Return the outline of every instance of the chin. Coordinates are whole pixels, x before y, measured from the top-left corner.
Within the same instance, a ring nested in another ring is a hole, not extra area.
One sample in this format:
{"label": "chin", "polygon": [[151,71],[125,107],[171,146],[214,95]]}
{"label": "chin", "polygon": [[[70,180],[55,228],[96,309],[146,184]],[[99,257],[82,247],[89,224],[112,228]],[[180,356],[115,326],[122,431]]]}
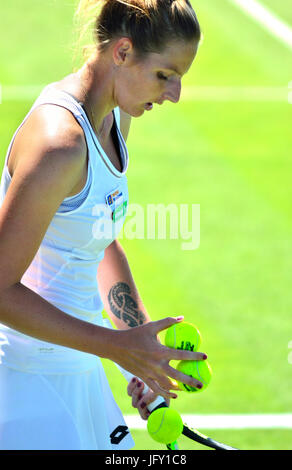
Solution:
{"label": "chin", "polygon": [[145,111],[144,109],[140,109],[138,112],[138,110],[134,113],[131,114],[132,117],[139,117],[143,115]]}
{"label": "chin", "polygon": [[132,117],[139,117],[143,115],[145,111],[146,110],[142,107],[132,108],[131,109],[124,107],[121,105],[119,105],[119,107],[122,111],[126,113]]}

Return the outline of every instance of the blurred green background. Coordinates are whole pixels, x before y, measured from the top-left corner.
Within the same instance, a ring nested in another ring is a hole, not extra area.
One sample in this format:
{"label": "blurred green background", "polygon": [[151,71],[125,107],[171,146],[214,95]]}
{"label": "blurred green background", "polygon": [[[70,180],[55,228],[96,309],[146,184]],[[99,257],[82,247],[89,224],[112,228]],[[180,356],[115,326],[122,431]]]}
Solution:
{"label": "blurred green background", "polygon": [[[229,0],[192,0],[205,37],[194,64],[183,80],[184,93],[179,104],[167,103],[138,119],[134,119],[128,141],[130,164],[128,172],[130,203],[139,203],[146,209],[148,203],[200,204],[200,245],[197,250],[181,250],[182,240],[122,240],[139,290],[146,307],[153,319],[184,314],[185,320],[197,324],[203,336],[202,350],[207,353],[213,369],[212,383],[205,392],[194,397],[182,393],[174,405],[178,411],[189,414],[254,413],[291,413],[292,365],[288,361],[288,344],[292,339],[291,311],[292,255],[291,251],[292,225],[291,145],[292,105],[288,103],[288,84],[292,79],[291,50],[244,13]],[[11,0],[1,3],[0,56],[0,81],[2,89],[2,103],[0,107],[0,170],[11,137],[37,96],[43,85],[60,79],[71,72],[76,65],[72,60],[75,35],[73,28],[73,16],[76,0]],[[248,430],[207,430],[212,436],[235,446],[246,449],[292,449],[292,429]],[[109,361],[104,361],[113,392],[124,414],[136,414],[125,391],[125,381]],[[291,0],[263,0],[265,5],[292,27]],[[133,430],[137,449],[158,449],[163,447],[151,440],[145,432]],[[197,449],[202,448],[181,438],[181,449]],[[251,95],[252,87],[260,87],[257,94],[264,93],[262,100]],[[11,86],[33,86],[32,89],[15,90]]]}

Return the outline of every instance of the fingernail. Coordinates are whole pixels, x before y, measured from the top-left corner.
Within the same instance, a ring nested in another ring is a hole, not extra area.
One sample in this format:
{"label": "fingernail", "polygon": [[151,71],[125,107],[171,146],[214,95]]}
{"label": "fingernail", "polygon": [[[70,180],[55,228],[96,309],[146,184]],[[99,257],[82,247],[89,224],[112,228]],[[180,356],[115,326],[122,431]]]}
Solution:
{"label": "fingernail", "polygon": [[184,316],[180,316],[176,317],[176,320],[180,321],[184,319]]}
{"label": "fingernail", "polygon": [[142,402],[140,406],[142,410],[143,409],[146,407],[146,403],[144,402]]}
{"label": "fingernail", "polygon": [[203,355],[203,359],[207,359],[208,356],[205,354]]}
{"label": "fingernail", "polygon": [[136,383],[136,379],[137,380],[134,376],[132,379],[132,383]]}
{"label": "fingernail", "polygon": [[137,387],[141,387],[142,385],[142,383],[140,381],[137,385]]}
{"label": "fingernail", "polygon": [[196,386],[196,388],[201,389],[202,389],[203,385],[199,384]]}

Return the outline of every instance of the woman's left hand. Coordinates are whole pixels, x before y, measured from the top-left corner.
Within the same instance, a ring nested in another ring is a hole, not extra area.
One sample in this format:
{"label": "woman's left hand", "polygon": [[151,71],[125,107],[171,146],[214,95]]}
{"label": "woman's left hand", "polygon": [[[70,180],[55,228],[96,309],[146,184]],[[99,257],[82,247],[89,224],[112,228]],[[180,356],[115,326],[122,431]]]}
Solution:
{"label": "woman's left hand", "polygon": [[[147,420],[150,414],[150,412],[147,407],[151,403],[159,396],[149,389],[144,395],[143,393],[144,387],[144,383],[139,378],[135,377],[128,383],[127,390],[129,396],[132,397],[132,406],[138,410],[140,415],[143,420]],[[169,404],[169,400],[165,400],[168,406]]]}

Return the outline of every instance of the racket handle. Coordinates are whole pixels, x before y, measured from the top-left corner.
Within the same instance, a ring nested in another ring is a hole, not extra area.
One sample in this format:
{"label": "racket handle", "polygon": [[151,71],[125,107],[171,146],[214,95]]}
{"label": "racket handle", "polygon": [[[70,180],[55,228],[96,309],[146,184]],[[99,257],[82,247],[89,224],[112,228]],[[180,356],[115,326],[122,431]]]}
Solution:
{"label": "racket handle", "polygon": [[[162,396],[158,396],[154,401],[147,405],[148,411],[152,412],[156,409],[162,407],[167,407],[165,400]],[[135,376],[131,373],[120,366],[119,364],[115,363],[115,364],[127,381],[129,383]],[[113,327],[108,319],[104,318],[103,319],[103,327],[113,329]],[[144,382],[144,388],[142,394],[145,395],[149,389],[149,388]]]}

